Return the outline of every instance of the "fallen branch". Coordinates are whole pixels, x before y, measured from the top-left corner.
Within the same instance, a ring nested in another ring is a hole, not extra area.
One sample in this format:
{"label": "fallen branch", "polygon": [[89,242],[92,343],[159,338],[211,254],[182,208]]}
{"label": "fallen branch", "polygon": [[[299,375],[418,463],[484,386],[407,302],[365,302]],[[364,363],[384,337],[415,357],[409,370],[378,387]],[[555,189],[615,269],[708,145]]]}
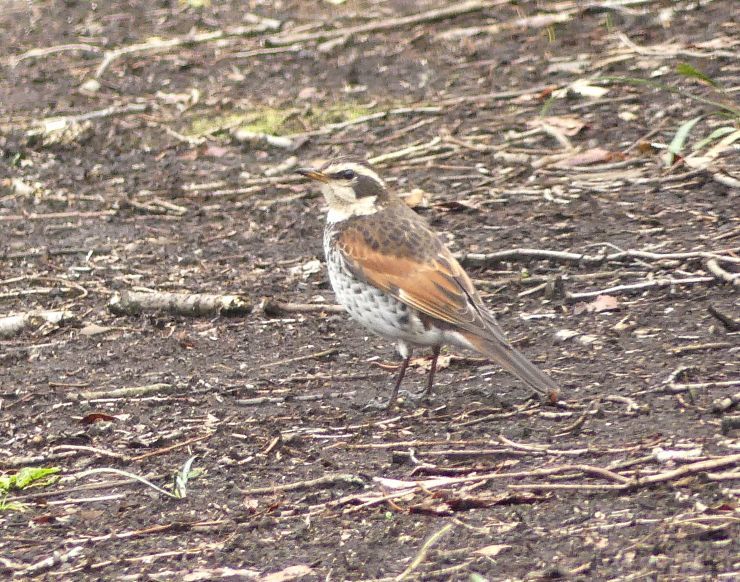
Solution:
{"label": "fallen branch", "polygon": [[493,7],[497,4],[507,4],[509,0],[500,0],[496,2],[473,0],[448,7],[429,11],[404,17],[394,17],[361,25],[317,32],[302,34],[274,36],[266,39],[265,44],[272,47],[284,46],[314,41],[320,41],[356,35],[381,32],[400,29],[408,30],[412,26],[443,20]]}
{"label": "fallen branch", "polygon": [[[698,251],[690,252],[662,253],[634,250],[622,250],[609,254],[589,255],[582,253],[526,248],[517,248],[491,253],[471,253],[457,257],[462,264],[473,266],[489,266],[504,261],[523,261],[535,259],[555,261],[569,263],[592,264],[600,265],[609,261],[623,262],[633,259],[638,259],[658,261],[667,260],[688,260],[715,259],[740,265],[740,258],[723,255],[713,252]],[[737,247],[726,251],[732,253],[740,251]]]}
{"label": "fallen branch", "polygon": [[252,310],[252,304],[244,297],[237,295],[224,295],[191,293],[122,291],[113,295],[109,302],[108,307],[111,312],[116,315],[137,315],[145,311],[159,311],[175,315],[194,316],[205,316],[217,314],[228,316],[243,315],[249,314]]}
{"label": "fallen branch", "polygon": [[37,311],[35,312],[29,312],[17,315],[4,317],[0,318],[0,338],[7,338],[12,337],[28,329],[37,329],[45,324],[62,325],[71,323],[75,321],[75,317],[71,312],[65,311]]}

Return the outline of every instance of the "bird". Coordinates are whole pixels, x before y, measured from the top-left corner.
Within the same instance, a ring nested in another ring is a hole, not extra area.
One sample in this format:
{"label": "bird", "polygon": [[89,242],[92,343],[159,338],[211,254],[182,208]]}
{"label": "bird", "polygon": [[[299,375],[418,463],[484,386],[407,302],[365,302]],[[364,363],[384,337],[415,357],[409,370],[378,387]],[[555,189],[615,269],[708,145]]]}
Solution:
{"label": "bird", "polygon": [[355,321],[377,335],[395,342],[402,361],[387,407],[394,405],[415,348],[432,348],[432,359],[424,395],[431,395],[441,347],[447,345],[473,350],[486,357],[517,377],[534,390],[554,401],[559,393],[558,384],[533,364],[509,342],[494,316],[484,303],[468,275],[441,239],[428,225],[425,219],[412,210],[402,199],[388,188],[382,178],[365,162],[340,158],[331,160],[319,168],[302,168],[295,170],[302,176],[318,183],[328,207],[323,242],[329,279],[337,299]]}

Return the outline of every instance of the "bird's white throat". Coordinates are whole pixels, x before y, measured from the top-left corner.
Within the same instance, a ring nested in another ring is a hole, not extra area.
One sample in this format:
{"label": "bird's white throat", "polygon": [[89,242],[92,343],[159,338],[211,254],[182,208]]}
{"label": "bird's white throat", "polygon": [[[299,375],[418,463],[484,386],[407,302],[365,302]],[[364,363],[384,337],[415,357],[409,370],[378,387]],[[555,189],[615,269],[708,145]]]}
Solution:
{"label": "bird's white throat", "polygon": [[321,189],[329,208],[327,216],[328,222],[333,223],[339,222],[347,219],[353,216],[364,216],[373,214],[377,212],[376,201],[378,196],[370,196],[356,199],[353,189],[350,187],[324,184]]}

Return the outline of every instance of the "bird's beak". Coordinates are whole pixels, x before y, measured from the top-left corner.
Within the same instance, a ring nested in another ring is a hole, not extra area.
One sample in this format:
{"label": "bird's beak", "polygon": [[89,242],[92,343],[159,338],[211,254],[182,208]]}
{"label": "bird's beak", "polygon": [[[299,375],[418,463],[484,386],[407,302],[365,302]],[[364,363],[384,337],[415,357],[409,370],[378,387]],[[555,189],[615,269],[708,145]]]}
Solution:
{"label": "bird's beak", "polygon": [[329,182],[329,178],[327,175],[320,171],[309,168],[302,168],[297,170],[296,169],[297,173],[310,179],[318,181],[325,183]]}

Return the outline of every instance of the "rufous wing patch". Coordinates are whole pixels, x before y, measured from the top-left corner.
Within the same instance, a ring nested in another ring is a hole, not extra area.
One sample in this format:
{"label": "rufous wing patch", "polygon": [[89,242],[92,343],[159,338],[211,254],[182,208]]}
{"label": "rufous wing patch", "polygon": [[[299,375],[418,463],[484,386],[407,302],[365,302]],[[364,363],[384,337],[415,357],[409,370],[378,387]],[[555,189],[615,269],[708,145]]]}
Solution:
{"label": "rufous wing patch", "polygon": [[479,310],[483,306],[474,304],[480,300],[468,276],[446,247],[440,243],[436,244],[435,255],[428,253],[415,253],[413,248],[394,248],[392,253],[387,249],[375,248],[367,242],[362,234],[353,230],[347,230],[337,238],[338,247],[348,266],[357,277],[362,279],[428,316],[483,336],[489,335],[491,331],[480,315]]}

